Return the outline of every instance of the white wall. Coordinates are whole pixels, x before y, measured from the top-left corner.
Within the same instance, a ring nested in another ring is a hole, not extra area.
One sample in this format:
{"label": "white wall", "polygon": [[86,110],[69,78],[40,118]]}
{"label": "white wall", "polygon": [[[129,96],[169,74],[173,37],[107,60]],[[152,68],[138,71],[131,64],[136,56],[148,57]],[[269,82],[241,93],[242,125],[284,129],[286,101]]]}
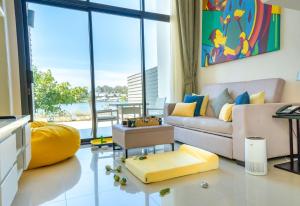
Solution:
{"label": "white wall", "polygon": [[276,5],[283,6],[281,7],[293,9],[300,10],[300,5],[298,0],[262,0],[264,3]]}
{"label": "white wall", "polygon": [[283,102],[300,102],[300,82],[296,81],[297,72],[300,71],[300,28],[299,24],[300,18],[300,11],[298,11],[287,9],[282,9],[281,22],[281,47],[280,51],[260,55],[244,59],[207,67],[205,68],[201,68],[198,73],[199,87],[200,92],[202,86],[209,83],[215,83],[239,81],[278,77],[286,79],[286,84],[282,98]]}

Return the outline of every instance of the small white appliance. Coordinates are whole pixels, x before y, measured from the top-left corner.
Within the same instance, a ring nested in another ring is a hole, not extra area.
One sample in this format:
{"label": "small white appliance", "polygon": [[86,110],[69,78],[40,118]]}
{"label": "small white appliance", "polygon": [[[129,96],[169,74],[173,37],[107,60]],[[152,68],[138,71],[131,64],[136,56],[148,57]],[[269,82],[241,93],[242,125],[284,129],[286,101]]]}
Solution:
{"label": "small white appliance", "polygon": [[267,154],[266,143],[266,139],[261,137],[247,137],[245,141],[245,171],[250,174],[255,175],[267,175]]}

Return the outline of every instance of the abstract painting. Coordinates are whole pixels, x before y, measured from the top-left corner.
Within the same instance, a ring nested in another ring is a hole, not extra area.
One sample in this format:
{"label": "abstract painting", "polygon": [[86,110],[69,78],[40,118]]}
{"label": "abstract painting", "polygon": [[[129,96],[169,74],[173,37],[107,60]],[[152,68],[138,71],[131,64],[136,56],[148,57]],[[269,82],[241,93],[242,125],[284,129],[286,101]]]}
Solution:
{"label": "abstract painting", "polygon": [[202,66],[205,67],[211,65],[230,61],[274,51],[279,50],[280,48],[280,7],[271,5],[264,4],[261,0],[203,0],[202,34]]}

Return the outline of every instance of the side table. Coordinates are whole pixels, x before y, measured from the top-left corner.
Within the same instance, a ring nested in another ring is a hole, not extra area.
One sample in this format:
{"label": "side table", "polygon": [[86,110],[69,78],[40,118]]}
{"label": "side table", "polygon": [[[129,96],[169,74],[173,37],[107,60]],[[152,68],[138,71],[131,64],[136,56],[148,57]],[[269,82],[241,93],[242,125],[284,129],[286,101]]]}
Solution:
{"label": "side table", "polygon": [[[289,154],[290,161],[285,163],[274,165],[277,168],[281,169],[300,175],[300,134],[299,125],[300,115],[298,114],[290,114],[288,115],[273,115],[273,118],[287,119],[289,123],[289,134],[290,152],[290,156]],[[293,121],[297,122],[296,123],[296,127],[297,147],[297,153],[298,154],[294,155],[294,150],[293,145],[294,147],[293,136],[293,132],[294,130],[293,125]],[[295,161],[294,156],[296,156],[296,160]]]}

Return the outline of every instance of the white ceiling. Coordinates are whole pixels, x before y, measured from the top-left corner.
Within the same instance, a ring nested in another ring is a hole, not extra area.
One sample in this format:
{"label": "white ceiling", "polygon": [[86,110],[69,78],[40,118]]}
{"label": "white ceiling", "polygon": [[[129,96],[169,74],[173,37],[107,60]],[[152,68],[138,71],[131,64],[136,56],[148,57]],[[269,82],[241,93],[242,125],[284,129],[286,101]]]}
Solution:
{"label": "white ceiling", "polygon": [[300,0],[263,0],[264,3],[278,5],[282,6],[283,8],[287,8],[296,10],[300,10]]}

